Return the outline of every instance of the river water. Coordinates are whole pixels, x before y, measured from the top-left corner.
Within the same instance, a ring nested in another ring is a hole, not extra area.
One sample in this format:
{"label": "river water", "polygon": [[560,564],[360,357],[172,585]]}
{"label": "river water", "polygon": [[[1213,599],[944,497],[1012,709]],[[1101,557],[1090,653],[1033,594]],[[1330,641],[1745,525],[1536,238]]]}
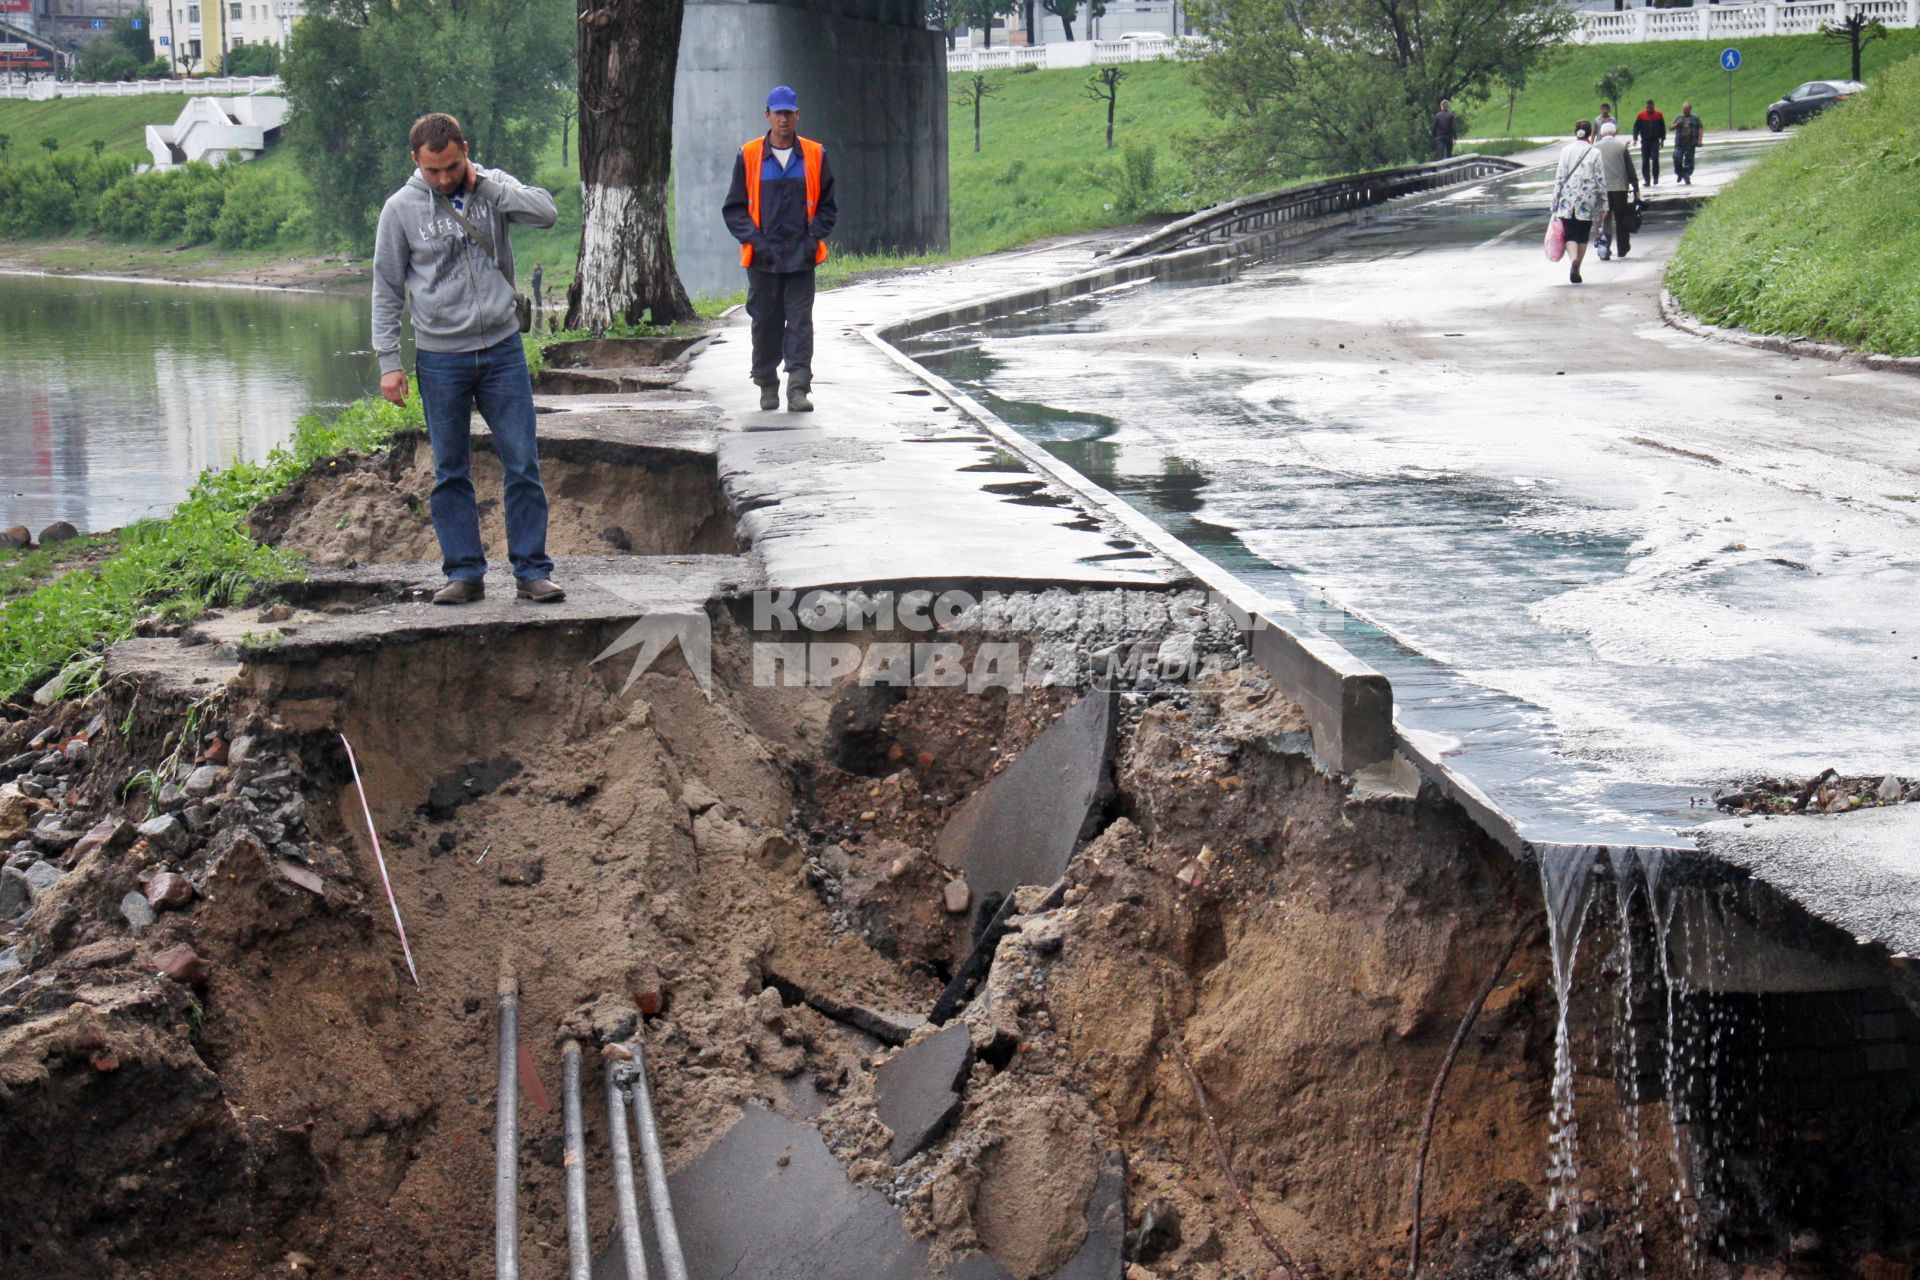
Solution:
{"label": "river water", "polygon": [[368,350],[370,301],[364,292],[318,293],[0,274],[0,527],[23,524],[35,532],[57,519],[92,532],[163,514],[182,498],[200,472],[239,460],[258,460],[288,438],[299,415],[358,399],[376,389],[376,370]]}

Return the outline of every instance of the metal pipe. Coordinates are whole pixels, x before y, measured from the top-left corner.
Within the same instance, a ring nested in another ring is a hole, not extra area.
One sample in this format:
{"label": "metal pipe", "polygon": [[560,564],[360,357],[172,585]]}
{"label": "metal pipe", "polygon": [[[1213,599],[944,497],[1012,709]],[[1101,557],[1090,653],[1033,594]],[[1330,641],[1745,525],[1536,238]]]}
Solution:
{"label": "metal pipe", "polygon": [[569,1257],[568,1280],[591,1280],[591,1250],[589,1237],[583,1123],[581,1109],[581,1050],[577,1041],[569,1039],[562,1044],[566,1219]]}
{"label": "metal pipe", "polygon": [[642,1035],[637,1033],[629,1044],[633,1052],[632,1107],[639,1138],[657,1244],[667,1280],[690,1280],[674,1219],[669,1190],[649,1088]]}
{"label": "metal pipe", "polygon": [[496,1212],[496,1280],[518,1280],[519,1270],[517,1192],[518,1117],[517,981],[509,971],[502,972],[497,993],[497,1011],[499,1030],[496,1130],[495,1208]]}
{"label": "metal pipe", "polygon": [[625,1280],[648,1280],[633,1170],[624,1088],[617,1062],[610,1060],[605,1064],[605,1079],[618,1226],[625,1266]]}

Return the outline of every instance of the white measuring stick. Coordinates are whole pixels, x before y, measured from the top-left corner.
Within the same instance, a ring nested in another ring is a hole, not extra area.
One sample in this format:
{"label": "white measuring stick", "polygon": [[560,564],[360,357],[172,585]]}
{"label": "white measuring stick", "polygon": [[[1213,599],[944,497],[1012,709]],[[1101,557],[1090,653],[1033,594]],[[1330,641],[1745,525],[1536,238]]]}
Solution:
{"label": "white measuring stick", "polygon": [[350,743],[342,732],[340,736],[345,747],[374,850],[377,863],[394,917],[399,938],[410,975],[419,989],[420,983],[411,953],[400,912],[381,849],[378,837]]}

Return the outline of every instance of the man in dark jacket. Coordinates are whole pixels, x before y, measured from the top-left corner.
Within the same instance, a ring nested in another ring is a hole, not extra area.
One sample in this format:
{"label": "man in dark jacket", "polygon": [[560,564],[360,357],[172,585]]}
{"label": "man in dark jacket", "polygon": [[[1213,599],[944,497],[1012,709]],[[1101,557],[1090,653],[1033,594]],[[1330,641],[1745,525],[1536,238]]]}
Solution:
{"label": "man in dark jacket", "polygon": [[1684,184],[1691,185],[1691,178],[1695,168],[1697,150],[1704,137],[1704,123],[1694,112],[1690,102],[1683,104],[1682,114],[1674,121],[1673,136],[1675,150],[1673,168],[1676,178]]}
{"label": "man in dark jacket", "polygon": [[744,144],[735,160],[730,191],[721,211],[728,227],[742,247],[741,261],[749,276],[747,306],[752,332],[752,378],[761,388],[760,409],[773,410],[779,407],[778,371],[783,357],[788,377],[787,409],[797,412],[811,411],[812,307],[815,294],[815,268],[829,256],[826,241],[837,219],[832,170],[822,144],[797,135],[798,100],[790,86],[776,86],[767,97],[767,133]]}
{"label": "man in dark jacket", "polygon": [[1664,115],[1658,111],[1653,100],[1647,100],[1646,109],[1637,116],[1634,128],[1634,137],[1641,150],[1642,179],[1650,185],[1658,185],[1660,169],[1660,151],[1666,140],[1668,131]]}
{"label": "man in dark jacket", "polygon": [[1450,100],[1442,99],[1433,118],[1432,125],[1434,148],[1434,159],[1438,161],[1448,159],[1453,155],[1457,134],[1457,118],[1451,110]]}

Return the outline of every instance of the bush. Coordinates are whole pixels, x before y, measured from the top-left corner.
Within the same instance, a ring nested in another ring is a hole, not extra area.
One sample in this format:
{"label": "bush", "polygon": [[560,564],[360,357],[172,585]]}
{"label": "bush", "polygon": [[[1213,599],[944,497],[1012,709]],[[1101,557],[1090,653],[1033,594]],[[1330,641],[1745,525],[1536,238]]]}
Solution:
{"label": "bush", "polygon": [[213,223],[212,238],[219,246],[231,248],[263,248],[285,238],[288,224],[304,215],[302,202],[286,183],[278,180],[278,175],[242,168],[226,181],[221,210]]}
{"label": "bush", "polygon": [[280,68],[281,50],[276,46],[268,44],[251,44],[232,49],[225,55],[222,64],[222,74],[230,76],[270,76],[278,74]]}
{"label": "bush", "polygon": [[90,224],[98,197],[129,172],[129,162],[80,151],[50,151],[44,159],[0,168],[0,236],[19,237],[61,234]]}

